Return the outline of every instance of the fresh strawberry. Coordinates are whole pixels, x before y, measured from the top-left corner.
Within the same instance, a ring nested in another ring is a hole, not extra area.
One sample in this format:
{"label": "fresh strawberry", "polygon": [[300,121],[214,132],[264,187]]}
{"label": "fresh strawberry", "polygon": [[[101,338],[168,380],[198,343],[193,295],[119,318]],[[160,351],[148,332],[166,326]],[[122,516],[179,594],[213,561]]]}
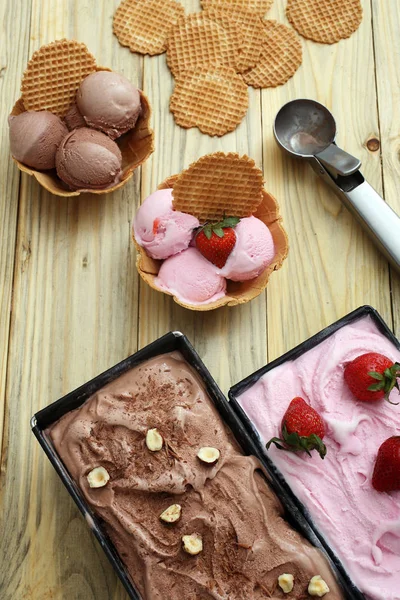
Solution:
{"label": "fresh strawberry", "polygon": [[380,353],[371,352],[359,356],[346,365],[344,372],[344,378],[350,390],[358,400],[368,402],[373,402],[384,398],[392,404],[395,404],[388,399],[391,392],[395,387],[400,391],[398,378],[400,377],[400,364],[394,362]]}
{"label": "fresh strawberry", "polygon": [[400,490],[400,436],[395,436],[388,439],[380,446],[377,457],[372,479],[372,484],[375,489],[380,492],[387,492],[395,490]]}
{"label": "fresh strawberry", "polygon": [[325,425],[321,417],[316,410],[306,403],[302,397],[297,397],[292,400],[283,417],[281,425],[281,434],[283,439],[277,438],[272,438],[267,444],[267,450],[273,442],[279,449],[293,451],[293,452],[304,451],[310,456],[313,449],[317,450],[323,460],[327,451],[325,444],[322,441],[325,435]]}
{"label": "fresh strawberry", "polygon": [[209,223],[200,229],[195,238],[196,247],[205,258],[214,264],[219,268],[223,268],[236,243],[236,235],[233,228],[237,225],[240,219],[233,217],[224,217],[223,221],[216,223]]}

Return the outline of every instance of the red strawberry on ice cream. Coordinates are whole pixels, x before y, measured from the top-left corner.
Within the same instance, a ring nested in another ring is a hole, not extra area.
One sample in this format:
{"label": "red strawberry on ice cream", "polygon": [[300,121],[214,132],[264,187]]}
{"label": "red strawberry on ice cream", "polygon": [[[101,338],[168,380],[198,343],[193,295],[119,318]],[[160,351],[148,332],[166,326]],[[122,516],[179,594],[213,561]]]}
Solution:
{"label": "red strawberry on ice cream", "polygon": [[290,403],[282,419],[281,430],[282,439],[274,437],[267,444],[267,450],[273,442],[280,449],[295,452],[305,451],[310,457],[312,450],[317,450],[323,460],[326,454],[326,447],[322,440],[325,435],[325,425],[320,415],[301,397],[296,397]]}

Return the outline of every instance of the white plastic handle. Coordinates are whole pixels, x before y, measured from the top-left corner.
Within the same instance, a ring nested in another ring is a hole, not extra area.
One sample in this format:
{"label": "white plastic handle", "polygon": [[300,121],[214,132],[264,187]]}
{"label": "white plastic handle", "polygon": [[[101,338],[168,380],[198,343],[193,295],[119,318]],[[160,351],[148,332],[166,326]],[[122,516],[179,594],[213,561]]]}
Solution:
{"label": "white plastic handle", "polygon": [[377,245],[396,269],[400,272],[400,218],[371,186],[368,182],[364,181],[361,185],[349,192],[344,192],[346,203],[349,209],[357,217],[361,224],[370,234]]}

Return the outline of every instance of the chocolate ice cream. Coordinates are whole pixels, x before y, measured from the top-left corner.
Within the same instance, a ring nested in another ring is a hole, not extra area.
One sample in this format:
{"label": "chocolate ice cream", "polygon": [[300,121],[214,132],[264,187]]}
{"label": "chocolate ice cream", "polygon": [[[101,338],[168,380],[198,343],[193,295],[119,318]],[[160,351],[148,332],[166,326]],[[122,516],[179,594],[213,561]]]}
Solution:
{"label": "chocolate ice cream", "polygon": [[64,120],[69,130],[72,131],[77,128],[86,127],[86,123],[77,106],[76,103],[73,103],[64,117]]}
{"label": "chocolate ice cream", "polygon": [[263,477],[257,459],[243,455],[215,409],[199,377],[178,352],[156,357],[127,372],[95,394],[80,408],[65,415],[48,432],[56,450],[87,501],[100,518],[144,600],[253,600],[286,597],[277,581],[290,587],[293,575],[294,588],[289,596],[291,600],[305,598],[310,580],[319,574],[330,588],[327,599],[338,600],[343,598],[324,556],[294,531],[282,517],[282,508]]}
{"label": "chocolate ice cream", "polygon": [[48,111],[27,111],[18,115],[9,117],[9,125],[10,147],[13,157],[20,162],[35,169],[42,170],[47,170],[55,167],[55,158],[57,149],[62,139],[67,135],[68,131],[66,127],[59,117]]}
{"label": "chocolate ice cream", "polygon": [[56,166],[58,175],[72,190],[99,189],[104,189],[112,186],[118,182],[121,171],[122,156],[117,144],[101,132],[86,127],[77,129],[69,133],[62,141],[56,155]]}
{"label": "chocolate ice cream", "polygon": [[141,111],[141,101],[138,89],[122,75],[108,71],[98,71],[87,76],[82,82],[77,92],[76,99],[78,108],[88,126],[102,131],[108,135],[111,139],[115,139],[134,127]]}

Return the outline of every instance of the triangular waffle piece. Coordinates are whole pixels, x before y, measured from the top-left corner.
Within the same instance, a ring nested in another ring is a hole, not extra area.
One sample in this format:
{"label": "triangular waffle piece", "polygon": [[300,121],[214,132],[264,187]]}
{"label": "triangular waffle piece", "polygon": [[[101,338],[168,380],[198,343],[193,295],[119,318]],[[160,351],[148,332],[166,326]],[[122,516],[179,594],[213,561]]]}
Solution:
{"label": "triangular waffle piece", "polygon": [[96,70],[96,60],[89,52],[85,44],[72,40],[63,39],[41,47],[32,57],[28,64],[23,76],[21,87],[23,103],[26,110],[48,110],[59,116],[64,116],[72,103],[80,83],[88,75]]}
{"label": "triangular waffle piece", "polygon": [[113,22],[113,30],[120,44],[128,47],[133,52],[152,55],[160,54],[166,50],[166,41],[170,30],[184,14],[184,7],[175,0],[124,0],[116,10]]}
{"label": "triangular waffle piece", "polygon": [[204,9],[211,4],[215,6],[222,7],[230,9],[235,9],[239,7],[246,9],[262,17],[265,16],[266,12],[270,9],[273,3],[273,0],[206,0],[201,0],[201,4]]}
{"label": "triangular waffle piece", "polygon": [[297,35],[290,27],[272,20],[264,20],[265,36],[258,64],[251,70],[243,74],[243,78],[246,83],[256,88],[274,87],[286,83],[295,73],[302,63],[302,47],[300,39]]}
{"label": "triangular waffle piece", "polygon": [[237,71],[242,73],[256,65],[260,57],[262,44],[264,37],[264,30],[261,19],[258,14],[247,9],[240,5],[232,5],[232,7],[227,7],[221,3],[216,4],[214,0],[203,0],[203,6],[206,17],[215,20],[220,20],[224,27],[224,19],[235,22],[240,30],[240,49],[237,64]]}
{"label": "triangular waffle piece", "polygon": [[185,128],[198,127],[201,132],[213,136],[221,136],[235,129],[244,117],[248,108],[248,89],[242,78],[231,68],[218,65],[197,69],[193,72],[187,71],[177,81],[170,103],[170,110],[174,115],[176,123]]}
{"label": "triangular waffle piece", "polygon": [[167,63],[174,76],[178,78],[184,71],[197,69],[208,66],[219,64],[236,68],[239,52],[240,41],[235,37],[219,23],[206,18],[203,13],[189,15],[183,18],[171,29],[167,43]]}
{"label": "triangular waffle piece", "polygon": [[295,29],[304,37],[321,43],[332,44],[337,42],[341,39],[348,38],[351,34],[357,30],[362,20],[363,12],[360,0],[288,0],[286,12],[288,19]]}
{"label": "triangular waffle piece", "polygon": [[262,200],[263,180],[263,173],[255,164],[253,160],[246,156],[241,157],[235,153],[227,153],[218,152],[201,158],[180,174],[173,186],[173,204],[175,209],[196,216],[201,223],[222,219],[224,215],[228,216],[245,217],[254,213]]}

